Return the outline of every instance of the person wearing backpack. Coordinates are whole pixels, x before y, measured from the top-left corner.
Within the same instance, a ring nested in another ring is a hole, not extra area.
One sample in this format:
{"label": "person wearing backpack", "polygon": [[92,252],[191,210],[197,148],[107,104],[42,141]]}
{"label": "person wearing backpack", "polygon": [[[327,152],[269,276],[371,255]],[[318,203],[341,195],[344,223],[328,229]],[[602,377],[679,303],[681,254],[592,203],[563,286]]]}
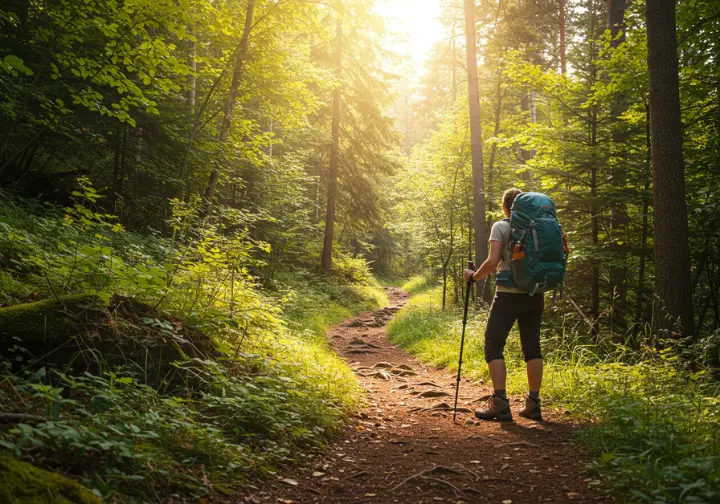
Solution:
{"label": "person wearing backpack", "polygon": [[505,190],[502,199],[502,207],[506,218],[493,224],[489,240],[490,249],[488,257],[476,271],[465,270],[465,281],[478,281],[496,271],[496,293],[491,306],[485,332],[485,359],[488,364],[494,390],[485,407],[475,412],[476,417],[485,420],[513,420],[506,389],[506,369],[503,352],[508,335],[517,320],[522,348],[527,368],[529,391],[525,398],[525,407],[518,413],[524,417],[535,420],[542,420],[540,393],[543,371],[543,358],[540,343],[540,332],[544,307],[544,293],[563,284],[567,255],[565,240],[556,216],[554,203],[548,196],[538,193],[524,193],[517,188]]}

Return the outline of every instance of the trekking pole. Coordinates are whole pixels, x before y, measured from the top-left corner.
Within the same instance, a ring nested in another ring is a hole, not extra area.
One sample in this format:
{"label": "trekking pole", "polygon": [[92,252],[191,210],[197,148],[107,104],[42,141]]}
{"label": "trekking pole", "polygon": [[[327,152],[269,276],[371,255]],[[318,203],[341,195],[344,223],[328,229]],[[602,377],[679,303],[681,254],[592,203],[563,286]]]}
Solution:
{"label": "trekking pole", "polygon": [[[463,356],[465,332],[466,328],[468,314],[469,300],[473,282],[472,280],[468,280],[466,290],[464,304],[464,313],[463,317],[461,342],[456,385],[456,390],[454,406],[453,422],[456,423],[457,407],[460,381],[461,377],[462,356]],[[472,261],[468,261],[468,269],[474,271],[477,269]]]}

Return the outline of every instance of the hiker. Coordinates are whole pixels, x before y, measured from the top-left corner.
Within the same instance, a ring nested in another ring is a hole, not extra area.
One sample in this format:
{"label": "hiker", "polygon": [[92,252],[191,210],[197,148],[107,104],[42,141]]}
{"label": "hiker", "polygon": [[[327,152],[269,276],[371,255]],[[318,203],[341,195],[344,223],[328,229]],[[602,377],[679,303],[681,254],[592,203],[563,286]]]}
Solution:
{"label": "hiker", "polygon": [[511,277],[509,254],[510,254],[511,226],[510,217],[515,199],[523,191],[513,188],[505,191],[502,198],[502,207],[506,218],[495,223],[492,228],[489,239],[490,248],[488,257],[476,271],[465,270],[465,281],[475,281],[480,280],[497,271],[498,276],[496,291],[490,310],[485,332],[484,352],[493,384],[494,391],[484,408],[475,412],[475,416],[480,419],[512,420],[512,414],[506,390],[506,368],[503,352],[508,335],[515,322],[518,322],[522,348],[527,367],[529,391],[525,398],[525,408],[520,412],[520,416],[539,421],[542,417],[539,395],[543,372],[543,361],[540,343],[540,331],[544,305],[543,291],[529,293],[516,287],[506,285],[499,279]]}

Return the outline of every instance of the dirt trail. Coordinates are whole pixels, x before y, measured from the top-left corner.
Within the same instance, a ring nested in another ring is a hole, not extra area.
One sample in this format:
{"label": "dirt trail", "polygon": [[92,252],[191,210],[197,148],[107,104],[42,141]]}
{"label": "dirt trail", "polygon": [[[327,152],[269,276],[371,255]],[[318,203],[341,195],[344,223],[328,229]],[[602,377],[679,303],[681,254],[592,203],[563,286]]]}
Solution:
{"label": "dirt trail", "polygon": [[514,504],[534,502],[611,502],[593,489],[599,482],[587,477],[583,470],[587,458],[572,441],[574,426],[563,420],[561,412],[545,411],[545,421],[539,423],[520,418],[516,413],[521,407],[521,398],[511,399],[515,422],[476,422],[472,412],[490,390],[464,381],[461,385],[458,421],[453,425],[451,410],[456,379],[446,371],[426,366],[393,345],[385,337],[385,325],[407,300],[407,295],[396,289],[388,289],[391,305],[375,313],[364,313],[332,329],[329,334],[336,351],[347,359],[367,392],[367,405],[348,425],[342,435],[328,447],[327,451],[307,467],[294,469],[245,500],[249,503],[429,503],[433,502]]}

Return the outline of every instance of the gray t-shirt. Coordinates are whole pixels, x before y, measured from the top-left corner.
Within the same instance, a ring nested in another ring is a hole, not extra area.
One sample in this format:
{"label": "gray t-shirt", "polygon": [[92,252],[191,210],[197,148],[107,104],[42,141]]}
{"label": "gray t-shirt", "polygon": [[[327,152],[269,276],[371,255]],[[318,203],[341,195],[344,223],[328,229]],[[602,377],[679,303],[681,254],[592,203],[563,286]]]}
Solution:
{"label": "gray t-shirt", "polygon": [[[506,220],[500,220],[494,224],[491,230],[489,241],[497,241],[502,244],[501,253],[501,261],[497,268],[497,272],[510,270],[510,267],[508,255],[508,247],[510,236],[510,223]],[[522,294],[524,292],[514,287],[509,287],[501,285],[496,285],[496,292],[505,292]]]}

